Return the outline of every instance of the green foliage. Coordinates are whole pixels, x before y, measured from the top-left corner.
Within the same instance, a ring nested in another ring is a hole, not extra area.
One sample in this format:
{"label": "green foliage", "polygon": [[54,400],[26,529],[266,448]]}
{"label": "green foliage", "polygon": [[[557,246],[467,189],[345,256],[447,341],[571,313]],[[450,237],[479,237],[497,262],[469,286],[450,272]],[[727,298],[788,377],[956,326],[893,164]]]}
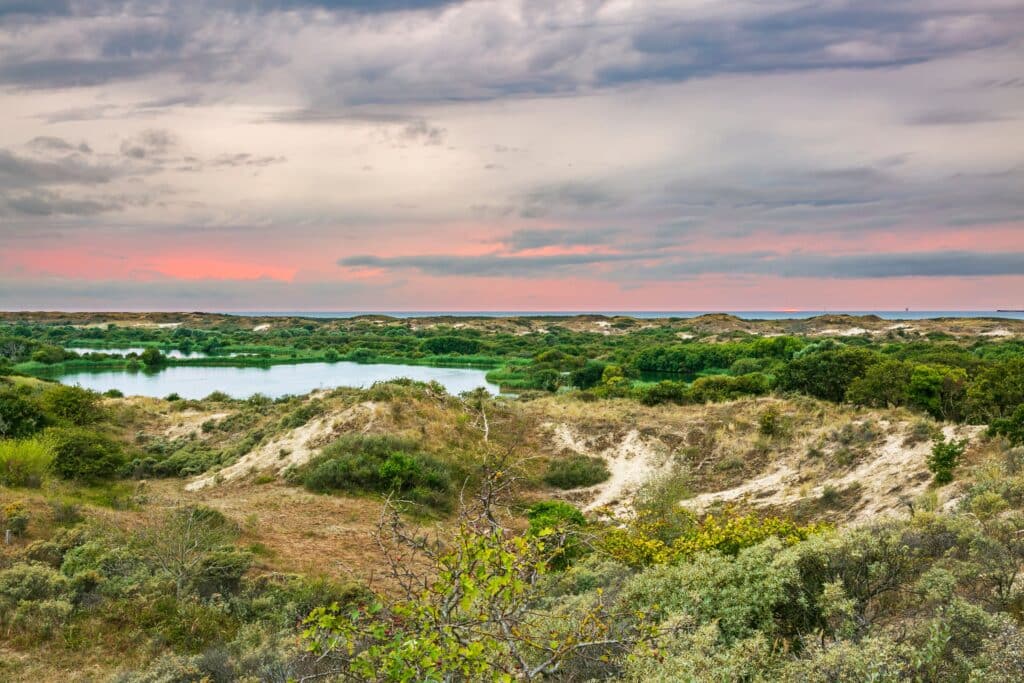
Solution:
{"label": "green foliage", "polygon": [[34,563],[18,563],[0,572],[0,625],[9,633],[33,639],[47,639],[66,622],[72,610],[69,600],[73,597],[68,579],[50,567]]}
{"label": "green foliage", "polygon": [[481,344],[477,339],[453,336],[443,336],[441,337],[434,337],[424,340],[420,345],[420,350],[428,353],[440,355],[453,354],[461,354],[466,355],[478,353],[481,348]]}
{"label": "green foliage", "polygon": [[864,376],[854,379],[847,390],[845,397],[847,401],[861,405],[884,408],[905,405],[910,399],[911,375],[914,369],[913,365],[904,361],[893,359],[885,359],[868,367]]}
{"label": "green foliage", "polygon": [[68,354],[60,347],[49,345],[43,345],[31,355],[32,360],[36,362],[50,365],[64,361]]}
{"label": "green foliage", "polygon": [[1004,436],[1009,441],[1011,445],[1018,446],[1024,445],[1024,404],[1021,404],[1010,416],[1003,418],[998,418],[992,421],[989,430],[989,434]]}
{"label": "green foliage", "polygon": [[795,359],[784,368],[779,377],[779,387],[785,390],[796,391],[827,400],[841,403],[854,381],[865,376],[869,367],[875,362],[877,354],[866,349],[858,348],[839,348],[823,350],[801,356]]}
{"label": "green foliage", "polygon": [[569,489],[592,486],[607,480],[611,475],[604,460],[600,458],[578,454],[551,460],[543,480],[550,485],[563,489]]}
{"label": "green foliage", "polygon": [[772,437],[781,435],[785,430],[785,421],[779,409],[775,406],[769,406],[758,416],[758,423],[759,433],[765,436]]}
{"label": "green foliage", "polygon": [[589,389],[598,385],[601,381],[606,365],[605,363],[596,361],[589,361],[584,366],[573,371],[570,376],[570,381],[573,386],[579,389]]}
{"label": "green foliage", "polygon": [[718,402],[733,400],[750,395],[762,395],[770,391],[770,384],[767,377],[759,372],[735,377],[724,375],[714,375],[698,378],[690,386],[687,397],[689,402],[697,403]]}
{"label": "green foliage", "polygon": [[929,470],[934,474],[935,482],[940,485],[950,483],[953,479],[953,471],[959,462],[967,446],[967,440],[962,441],[939,439],[933,445],[932,450],[927,462]]}
{"label": "green foliage", "polygon": [[40,400],[45,411],[55,420],[77,426],[86,426],[96,422],[104,415],[101,408],[99,394],[76,386],[58,385],[47,388],[41,395]]}
{"label": "green foliage", "polygon": [[40,486],[53,461],[53,451],[51,445],[47,440],[37,437],[23,439],[0,440],[0,485],[11,487],[36,487]]}
{"label": "green foliage", "polygon": [[1012,357],[985,368],[967,390],[968,409],[972,418],[982,421],[988,421],[1009,416],[1024,402],[1024,357]]}
{"label": "green foliage", "polygon": [[298,473],[291,475],[292,480],[300,480],[308,490],[319,492],[342,491],[355,492],[394,493],[401,498],[439,510],[450,509],[452,484],[454,472],[449,465],[431,456],[417,452],[415,442],[383,436],[344,437],[327,446]]}
{"label": "green foliage", "polygon": [[1,511],[0,521],[4,529],[8,530],[16,536],[24,536],[27,531],[30,519],[30,515],[28,510],[23,503],[17,501],[6,504]]}
{"label": "green foliage", "polygon": [[148,367],[155,368],[163,365],[166,361],[165,356],[156,348],[151,347],[146,349],[139,355],[139,360]]}
{"label": "green foliage", "polygon": [[281,419],[280,426],[284,429],[294,429],[303,426],[313,418],[323,414],[325,409],[322,401],[316,400],[312,400],[303,403]]}
{"label": "green foliage", "polygon": [[46,426],[47,418],[38,402],[28,391],[13,387],[0,387],[0,438],[16,438],[29,436]]}
{"label": "green foliage", "polygon": [[945,366],[918,365],[913,368],[909,388],[910,403],[929,413],[932,417],[942,420],[961,420],[964,415],[964,403],[968,378],[964,369]]}
{"label": "green foliage", "polygon": [[587,522],[581,511],[573,505],[560,501],[543,501],[533,505],[526,511],[529,524],[527,535],[534,537],[544,537],[553,536],[558,542],[554,544],[557,550],[548,561],[552,569],[563,570],[585,554],[586,549],[580,537],[580,530],[586,526]]}
{"label": "green foliage", "polygon": [[686,383],[667,380],[663,380],[655,384],[643,387],[639,391],[639,401],[645,405],[656,405],[664,403],[682,403],[688,398]]}
{"label": "green foliage", "polygon": [[[467,520],[437,554],[426,549],[423,544],[404,535],[399,525],[397,540],[405,547],[420,551],[429,566],[416,588],[391,598],[381,597],[355,609],[332,605],[315,610],[306,621],[305,641],[311,653],[338,663],[342,677],[363,681],[528,681],[544,679],[577,656],[590,654],[589,649],[604,654],[598,643],[631,643],[645,641],[649,635],[641,621],[620,619],[600,602],[578,606],[557,620],[535,609],[549,564],[552,534],[547,529],[534,536],[510,536],[493,526],[470,526]],[[401,553],[403,568],[407,553]]]}
{"label": "green foliage", "polygon": [[125,460],[121,446],[114,440],[100,433],[80,427],[55,427],[46,430],[45,437],[51,445],[53,456],[51,467],[55,474],[64,479],[87,481],[97,481],[113,477],[124,464]]}

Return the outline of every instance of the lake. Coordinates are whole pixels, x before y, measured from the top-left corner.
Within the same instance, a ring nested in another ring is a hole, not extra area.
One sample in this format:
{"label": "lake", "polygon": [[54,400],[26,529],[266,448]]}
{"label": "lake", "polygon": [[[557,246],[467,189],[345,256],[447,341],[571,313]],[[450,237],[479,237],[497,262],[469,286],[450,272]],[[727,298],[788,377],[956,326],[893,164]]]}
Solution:
{"label": "lake", "polygon": [[361,364],[349,362],[318,362],[260,367],[220,367],[172,366],[154,372],[143,370],[119,370],[75,371],[53,377],[64,384],[75,385],[101,392],[116,388],[127,396],[136,395],[162,398],[174,392],[185,399],[202,399],[215,391],[221,391],[235,398],[245,398],[257,393],[273,398],[285,395],[301,395],[317,389],[330,389],[338,386],[365,388],[377,382],[403,377],[421,381],[438,381],[452,395],[484,386],[491,394],[498,394],[499,386],[486,381],[486,370],[465,368],[447,368],[390,364]]}

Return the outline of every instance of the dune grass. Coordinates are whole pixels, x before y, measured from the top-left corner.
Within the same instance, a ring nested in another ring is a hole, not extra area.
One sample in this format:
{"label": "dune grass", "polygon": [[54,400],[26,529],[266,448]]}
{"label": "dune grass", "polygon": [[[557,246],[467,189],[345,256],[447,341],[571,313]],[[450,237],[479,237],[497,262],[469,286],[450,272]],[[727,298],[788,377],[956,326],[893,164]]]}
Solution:
{"label": "dune grass", "polygon": [[37,436],[23,439],[0,440],[0,484],[9,487],[38,487],[47,473],[53,459],[52,446],[44,439]]}

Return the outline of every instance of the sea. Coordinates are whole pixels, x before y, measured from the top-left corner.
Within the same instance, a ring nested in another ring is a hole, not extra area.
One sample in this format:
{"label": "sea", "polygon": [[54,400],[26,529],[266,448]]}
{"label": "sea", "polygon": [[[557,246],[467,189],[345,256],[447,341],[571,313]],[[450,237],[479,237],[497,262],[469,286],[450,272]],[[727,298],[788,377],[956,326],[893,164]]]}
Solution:
{"label": "sea", "polygon": [[341,319],[372,315],[381,315],[399,318],[438,317],[442,316],[461,317],[567,317],[584,315],[613,317],[624,316],[640,319],[672,318],[685,319],[711,314],[727,314],[748,320],[770,320],[805,319],[823,315],[846,315],[857,316],[872,315],[891,320],[916,320],[942,318],[987,318],[1024,319],[1024,310],[998,311],[991,310],[957,311],[913,310],[865,310],[861,311],[847,310],[819,311],[805,310],[793,311],[602,311],[575,310],[571,311],[214,311],[223,314],[257,317],[299,317],[323,319]]}

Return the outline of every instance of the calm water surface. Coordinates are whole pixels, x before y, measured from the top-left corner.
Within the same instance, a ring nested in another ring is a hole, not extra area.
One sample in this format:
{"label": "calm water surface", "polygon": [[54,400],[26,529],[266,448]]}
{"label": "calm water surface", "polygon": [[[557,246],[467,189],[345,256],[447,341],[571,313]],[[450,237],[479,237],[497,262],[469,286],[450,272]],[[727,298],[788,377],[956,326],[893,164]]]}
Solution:
{"label": "calm water surface", "polygon": [[485,380],[486,370],[463,368],[446,368],[392,364],[360,364],[349,362],[326,362],[263,367],[214,367],[172,366],[155,372],[123,370],[76,371],[54,377],[62,383],[79,386],[101,392],[116,388],[126,395],[164,397],[174,392],[186,399],[204,398],[214,391],[222,391],[235,398],[245,398],[258,393],[274,398],[284,395],[301,395],[317,389],[328,389],[340,386],[366,388],[377,382],[403,377],[421,381],[438,381],[452,395],[482,387],[496,395],[500,387]]}

